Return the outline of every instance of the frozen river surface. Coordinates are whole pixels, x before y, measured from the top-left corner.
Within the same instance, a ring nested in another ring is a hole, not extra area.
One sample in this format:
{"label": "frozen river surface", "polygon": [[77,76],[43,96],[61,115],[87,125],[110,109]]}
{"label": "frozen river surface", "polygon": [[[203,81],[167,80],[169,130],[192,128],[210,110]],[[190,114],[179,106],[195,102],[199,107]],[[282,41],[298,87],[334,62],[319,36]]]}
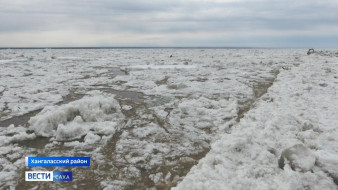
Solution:
{"label": "frozen river surface", "polygon": [[[229,189],[233,188],[276,189],[290,189],[294,186],[313,189],[336,189],[338,177],[337,86],[338,57],[334,53],[306,55],[305,50],[205,49],[38,49],[34,50],[0,50],[0,189],[12,188],[21,189],[73,188],[84,189],[169,189],[178,185],[178,189]],[[24,166],[25,156],[91,156],[91,168],[29,168]],[[24,170],[73,170],[73,183],[40,183],[24,181]]]}

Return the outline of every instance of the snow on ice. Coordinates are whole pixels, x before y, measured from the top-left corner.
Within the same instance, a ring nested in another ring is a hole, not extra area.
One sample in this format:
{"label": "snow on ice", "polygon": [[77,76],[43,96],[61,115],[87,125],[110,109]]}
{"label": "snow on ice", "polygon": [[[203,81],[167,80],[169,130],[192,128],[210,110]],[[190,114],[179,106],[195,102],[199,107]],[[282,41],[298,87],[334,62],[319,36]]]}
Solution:
{"label": "snow on ice", "polygon": [[72,140],[80,138],[88,133],[89,130],[97,133],[106,135],[113,134],[119,122],[124,118],[120,110],[120,105],[114,98],[114,96],[108,97],[97,95],[92,97],[87,97],[70,103],[65,105],[55,107],[46,107],[37,115],[29,120],[30,125],[29,129],[34,131],[37,136],[52,137],[56,137],[57,140]]}
{"label": "snow on ice", "polygon": [[337,57],[331,56],[323,57],[315,54],[307,57],[302,57],[303,63],[290,69],[281,71],[271,88],[267,92],[245,116],[239,123],[233,126],[230,134],[223,133],[221,138],[212,144],[211,151],[193,168],[176,189],[309,189],[337,189],[337,182],[338,134],[337,123],[338,125],[337,76],[338,63]]}
{"label": "snow on ice", "polygon": [[[52,50],[0,50],[0,123],[15,123],[0,128],[0,188],[28,189],[33,188],[80,188],[123,189],[127,188],[190,189],[337,189],[338,174],[337,89],[337,77],[338,61],[335,53],[307,55],[305,50],[279,50],[181,49],[142,49]],[[93,161],[92,171],[85,171],[75,168],[71,170],[77,175],[72,184],[68,183],[27,184],[21,179],[25,170],[24,156],[90,156]],[[30,117],[29,122],[23,125],[18,121],[23,117]],[[89,176],[95,176],[95,182],[88,181]]]}

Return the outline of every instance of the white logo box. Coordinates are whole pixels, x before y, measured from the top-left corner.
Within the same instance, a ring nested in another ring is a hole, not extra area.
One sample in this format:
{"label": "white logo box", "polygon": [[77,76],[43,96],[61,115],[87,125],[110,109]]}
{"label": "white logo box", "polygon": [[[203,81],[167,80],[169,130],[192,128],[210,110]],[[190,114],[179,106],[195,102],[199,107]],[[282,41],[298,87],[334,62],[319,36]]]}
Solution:
{"label": "white logo box", "polygon": [[53,181],[53,172],[51,171],[26,171],[25,174],[25,181]]}

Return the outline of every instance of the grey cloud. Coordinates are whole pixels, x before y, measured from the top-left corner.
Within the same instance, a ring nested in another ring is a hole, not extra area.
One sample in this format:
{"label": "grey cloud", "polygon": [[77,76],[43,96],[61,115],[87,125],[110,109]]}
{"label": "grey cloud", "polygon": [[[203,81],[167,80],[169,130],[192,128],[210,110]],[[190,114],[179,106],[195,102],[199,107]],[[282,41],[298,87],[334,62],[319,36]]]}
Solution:
{"label": "grey cloud", "polygon": [[72,0],[74,1],[62,0],[57,1],[49,0],[36,0],[28,1],[22,0],[15,4],[10,1],[0,0],[0,33],[11,32],[39,31],[50,30],[76,29],[82,31],[95,32],[132,33],[136,35],[149,34],[158,34],[195,33],[199,32],[214,33],[232,33],[236,36],[238,32],[247,32],[249,37],[252,31],[259,32],[268,30],[277,32],[282,31],[293,33],[297,35],[302,32],[307,32],[311,31],[320,35],[334,35],[337,31],[317,31],[319,27],[326,28],[338,27],[338,2],[326,0],[322,1],[290,0],[246,0],[235,2],[190,1],[178,0],[164,1],[130,0],[120,1],[98,0]]}

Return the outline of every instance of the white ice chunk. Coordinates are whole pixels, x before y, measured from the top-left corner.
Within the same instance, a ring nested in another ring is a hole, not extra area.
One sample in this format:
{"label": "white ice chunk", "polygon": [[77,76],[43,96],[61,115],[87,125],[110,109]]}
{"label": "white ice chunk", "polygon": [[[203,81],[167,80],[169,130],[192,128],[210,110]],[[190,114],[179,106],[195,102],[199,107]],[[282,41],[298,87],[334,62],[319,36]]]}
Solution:
{"label": "white ice chunk", "polygon": [[132,106],[127,105],[123,105],[122,108],[124,110],[128,111],[132,109]]}
{"label": "white ice chunk", "polygon": [[[56,140],[71,140],[79,138],[84,135],[90,130],[103,134],[110,134],[115,132],[115,128],[117,124],[123,117],[121,113],[119,103],[114,98],[114,96],[108,96],[96,95],[91,97],[86,97],[70,103],[66,105],[46,107],[37,115],[29,120],[31,130],[34,130],[35,134],[39,136],[49,137],[56,136]],[[95,125],[91,124],[95,121]]]}
{"label": "white ice chunk", "polygon": [[297,144],[293,146],[284,150],[281,155],[279,162],[280,167],[283,168],[284,164],[289,163],[289,164],[293,170],[305,172],[311,170],[311,169],[314,165],[316,160],[315,155],[306,147],[302,144]]}
{"label": "white ice chunk", "polygon": [[338,159],[337,154],[334,154],[323,151],[318,151],[317,154],[318,157],[317,164],[320,167],[331,176],[336,183],[338,183]]}
{"label": "white ice chunk", "polygon": [[85,136],[84,141],[88,144],[94,144],[96,142],[101,140],[101,137],[98,135],[96,135],[92,133],[89,133]]}
{"label": "white ice chunk", "polygon": [[70,122],[65,125],[61,124],[58,125],[56,133],[56,140],[61,141],[67,141],[81,138],[86,132],[87,131],[83,126],[83,121],[81,117],[82,116],[76,116],[73,121]]}

